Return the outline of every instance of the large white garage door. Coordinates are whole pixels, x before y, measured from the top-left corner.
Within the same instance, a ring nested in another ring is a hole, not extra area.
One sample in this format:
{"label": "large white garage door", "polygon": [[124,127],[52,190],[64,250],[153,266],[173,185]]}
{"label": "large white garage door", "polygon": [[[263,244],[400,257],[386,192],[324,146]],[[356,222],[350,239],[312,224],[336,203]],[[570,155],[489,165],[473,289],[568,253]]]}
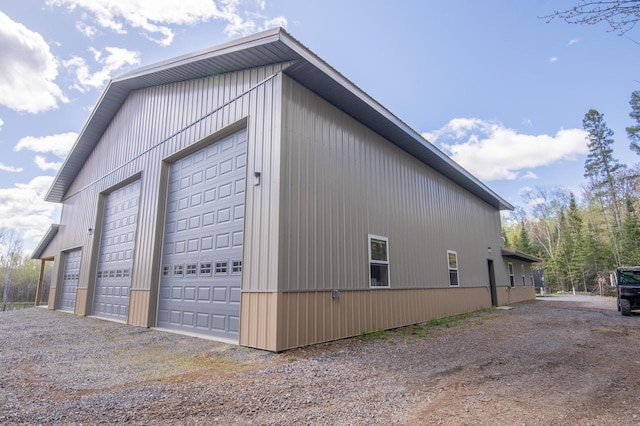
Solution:
{"label": "large white garage door", "polygon": [[238,341],[239,333],[240,296],[242,265],[242,258],[246,152],[246,132],[244,130],[171,164],[170,172],[158,314],[158,326]]}
{"label": "large white garage door", "polygon": [[64,268],[61,297],[60,302],[60,310],[71,312],[75,311],[76,298],[80,269],[81,249],[78,249],[67,252]]}
{"label": "large white garage door", "polygon": [[100,317],[126,320],[128,314],[129,296],[138,212],[138,204],[140,189],[140,181],[138,180],[119,189],[107,195],[100,246],[100,253],[97,270],[96,284],[93,307],[93,314]]}

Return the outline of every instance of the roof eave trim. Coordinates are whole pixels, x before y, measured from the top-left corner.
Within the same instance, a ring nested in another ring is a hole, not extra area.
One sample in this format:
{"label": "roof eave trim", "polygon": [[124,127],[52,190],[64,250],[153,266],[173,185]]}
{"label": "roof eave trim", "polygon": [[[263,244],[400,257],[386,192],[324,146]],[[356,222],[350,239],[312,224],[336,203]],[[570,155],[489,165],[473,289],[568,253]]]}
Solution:
{"label": "roof eave trim", "polygon": [[[65,173],[69,173],[70,162],[74,160],[79,155],[77,149],[84,137],[87,130],[92,122],[102,103],[113,84],[113,80],[110,80],[104,89],[99,99],[85,123],[75,142],[57,173],[49,189],[44,198],[45,200],[50,202],[61,203],[68,188],[61,188],[64,184],[60,182],[61,179]],[[76,170],[72,173],[76,175],[80,170]],[[61,193],[58,195],[55,193],[57,192]]]}
{"label": "roof eave trim", "polygon": [[151,74],[202,60],[235,52],[249,48],[269,43],[278,40],[282,28],[275,28],[217,45],[156,63],[121,74],[113,78],[114,83],[120,82]]}
{"label": "roof eave trim", "polygon": [[57,233],[60,225],[56,224],[52,224],[47,231],[41,240],[38,245],[34,250],[31,256],[31,259],[40,259],[42,254],[46,249],[53,239]]}

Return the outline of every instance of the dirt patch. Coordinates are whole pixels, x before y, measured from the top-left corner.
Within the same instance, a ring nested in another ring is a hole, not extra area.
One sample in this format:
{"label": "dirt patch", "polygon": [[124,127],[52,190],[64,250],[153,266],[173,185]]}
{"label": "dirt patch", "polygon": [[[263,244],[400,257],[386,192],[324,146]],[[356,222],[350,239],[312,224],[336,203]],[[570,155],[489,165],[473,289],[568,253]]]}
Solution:
{"label": "dirt patch", "polygon": [[190,424],[402,424],[480,425],[484,424],[563,425],[637,424],[640,420],[639,386],[635,379],[640,372],[637,344],[640,333],[640,315],[622,317],[616,310],[615,299],[584,296],[548,297],[533,303],[515,305],[513,310],[491,310],[455,320],[402,328],[374,338],[360,337],[276,354],[39,309],[0,313],[1,363],[5,368],[0,386],[0,422],[23,424],[71,423]]}

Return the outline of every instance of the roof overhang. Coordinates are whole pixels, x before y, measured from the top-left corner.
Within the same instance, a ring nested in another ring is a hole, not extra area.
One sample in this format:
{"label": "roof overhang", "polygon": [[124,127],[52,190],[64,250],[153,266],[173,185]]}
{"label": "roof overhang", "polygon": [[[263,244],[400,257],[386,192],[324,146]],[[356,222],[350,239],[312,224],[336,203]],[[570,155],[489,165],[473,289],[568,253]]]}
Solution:
{"label": "roof overhang", "polygon": [[502,247],[501,252],[502,256],[526,262],[535,263],[542,262],[543,259],[514,250],[503,248]]}
{"label": "roof overhang", "polygon": [[42,255],[58,232],[59,228],[59,224],[52,224],[38,245],[35,249],[31,256],[31,259],[41,259]]}
{"label": "roof overhang", "polygon": [[194,79],[273,64],[294,62],[282,72],[373,130],[388,140],[495,208],[501,210],[512,210],[513,206],[452,160],[445,154],[308,49],[282,29],[278,28],[235,40],[216,46],[128,72],[112,79],[106,87],[67,158],[63,164],[46,196],[47,201],[62,202],[73,181],[131,91],[155,86]]}

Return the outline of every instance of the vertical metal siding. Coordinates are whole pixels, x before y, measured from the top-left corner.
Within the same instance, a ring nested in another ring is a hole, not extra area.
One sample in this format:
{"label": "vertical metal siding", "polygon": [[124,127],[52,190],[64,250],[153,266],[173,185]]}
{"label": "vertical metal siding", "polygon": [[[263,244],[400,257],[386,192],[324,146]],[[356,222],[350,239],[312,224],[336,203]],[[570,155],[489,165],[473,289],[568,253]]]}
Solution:
{"label": "vertical metal siding", "polygon": [[[368,233],[389,237],[391,288],[448,288],[447,249],[458,252],[461,287],[488,286],[487,259],[498,257],[501,238],[499,211],[452,182],[289,78],[283,77],[283,117],[280,250],[280,291],[293,291],[339,289],[369,289]],[[496,262],[496,278],[500,276],[500,262]],[[497,279],[499,285],[505,281]]]}
{"label": "vertical metal siding", "polygon": [[[140,213],[134,258],[132,290],[147,290],[157,286],[158,245],[162,237],[162,226],[158,227],[157,221],[164,206],[159,204],[159,194],[163,190],[161,172],[164,159],[242,119],[247,118],[248,150],[248,183],[245,216],[246,229],[253,231],[245,233],[245,268],[242,287],[260,291],[273,290],[277,284],[277,239],[269,236],[278,231],[279,162],[271,160],[280,157],[279,143],[280,135],[279,126],[273,127],[273,120],[279,120],[279,113],[272,110],[279,107],[280,80],[277,76],[242,96],[238,96],[267,77],[279,72],[282,64],[155,87],[132,92],[112,121],[71,186],[64,201],[57,250],[65,250],[82,246],[86,253],[82,260],[80,276],[80,287],[86,288],[89,282],[89,262],[95,262],[96,253],[91,240],[100,234],[89,236],[88,229],[95,228],[98,214],[96,207],[99,195],[138,173],[141,177]],[[204,120],[177,135],[156,149],[149,149],[209,112],[232,100],[232,102]],[[262,173],[260,186],[252,186],[254,170]],[[134,313],[136,323],[140,322],[147,313]],[[137,299],[135,305],[134,309],[144,309]]]}

